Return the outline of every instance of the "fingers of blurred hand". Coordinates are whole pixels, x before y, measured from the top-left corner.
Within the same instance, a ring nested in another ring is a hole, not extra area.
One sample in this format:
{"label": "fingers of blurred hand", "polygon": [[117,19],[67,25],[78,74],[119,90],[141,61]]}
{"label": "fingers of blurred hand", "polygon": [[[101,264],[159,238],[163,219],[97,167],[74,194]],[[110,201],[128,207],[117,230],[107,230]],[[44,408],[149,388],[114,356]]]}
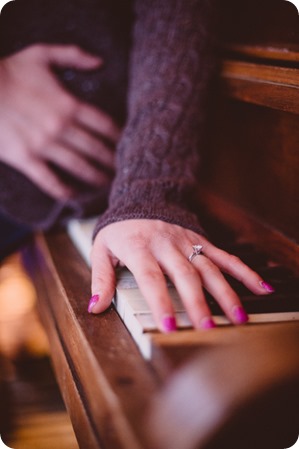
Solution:
{"label": "fingers of blurred hand", "polygon": [[72,67],[83,70],[88,70],[98,68],[102,63],[102,59],[95,55],[88,53],[79,47],[72,45],[50,45],[40,44],[35,46],[35,47],[45,61],[59,66],[66,67]]}
{"label": "fingers of blurred hand", "polygon": [[68,187],[64,184],[61,181],[46,164],[45,162],[35,159],[30,159],[27,164],[22,167],[20,171],[24,174],[30,179],[43,191],[50,196],[60,200],[65,200],[69,198],[73,195],[73,191]]}
{"label": "fingers of blurred hand", "polygon": [[43,159],[34,156],[28,149],[28,145],[25,138],[20,137],[20,132],[15,131],[20,128],[18,126],[12,127],[10,123],[2,129],[0,125],[0,147],[2,147],[2,143],[1,138],[3,138],[5,133],[7,135],[4,139],[3,147],[6,151],[5,143],[10,141],[11,145],[10,151],[7,151],[0,152],[0,160],[13,167],[27,177],[43,191],[52,197],[62,200],[72,197],[73,191],[69,188],[56,176]]}
{"label": "fingers of blurred hand", "polygon": [[109,176],[99,169],[98,169],[89,161],[77,153],[73,150],[67,147],[57,143],[53,143],[47,150],[47,160],[53,162],[58,166],[62,168],[66,171],[70,173],[75,177],[91,185],[101,186],[108,183],[111,180]]}
{"label": "fingers of blurred hand", "polygon": [[119,127],[109,115],[102,111],[89,105],[82,103],[78,109],[76,116],[76,118],[80,124],[92,130],[96,133],[101,135],[109,140],[115,144],[119,141],[121,131]]}
{"label": "fingers of blurred hand", "polygon": [[94,243],[91,256],[92,266],[92,281],[91,286],[92,296],[89,303],[88,310],[91,313],[100,313],[106,310],[111,304],[114,294],[116,285],[115,266],[111,257],[109,251],[105,245],[103,245],[101,239],[97,237]]}
{"label": "fingers of blurred hand", "polygon": [[[2,120],[0,124],[0,158],[22,172],[47,193],[54,197],[65,198],[70,196],[70,191],[57,177],[46,164],[46,160],[58,161],[60,166],[77,176],[80,168],[80,178],[98,186],[107,181],[107,175],[98,168],[93,167],[86,159],[91,158],[99,162],[102,166],[112,171],[114,167],[114,156],[113,151],[100,137],[96,138],[95,134],[99,134],[115,143],[119,135],[119,130],[110,117],[93,107],[81,102],[65,90],[59,83],[51,69],[50,64],[75,67],[82,69],[92,69],[98,67],[101,63],[100,58],[90,55],[79,48],[74,46],[44,45],[33,45],[5,59],[0,61],[0,74],[1,94],[0,113]],[[65,134],[71,135],[75,127],[80,135],[78,139],[74,138],[72,144],[77,143],[77,148],[73,145],[66,145],[69,149],[73,148],[75,154],[72,160],[65,154],[67,160],[62,161],[62,155],[56,153],[48,157],[47,150],[60,144]],[[22,163],[29,160],[35,168]],[[85,156],[83,161],[81,155],[79,166],[78,152]],[[6,155],[8,147],[11,155]],[[67,161],[71,162],[66,168]]]}
{"label": "fingers of blurred hand", "polygon": [[272,293],[268,290],[268,292],[262,285],[263,279],[255,271],[250,268],[236,256],[228,253],[220,249],[209,243],[205,246],[204,251],[205,255],[211,260],[224,272],[229,274],[241,282],[250,290],[254,293],[259,295]]}
{"label": "fingers of blurred hand", "polygon": [[61,134],[60,140],[81,154],[86,156],[96,161],[114,173],[114,160],[115,158],[113,149],[109,148],[99,137],[96,137],[92,134],[84,129],[79,128],[78,126],[71,125]]}
{"label": "fingers of blurred hand", "polygon": [[211,316],[211,312],[207,304],[205,296],[203,291],[201,278],[195,266],[192,265],[177,247],[167,244],[163,247],[161,247],[160,264],[165,272],[170,278],[175,286],[177,291],[185,306],[187,312],[192,323],[195,328],[210,328],[215,327]]}

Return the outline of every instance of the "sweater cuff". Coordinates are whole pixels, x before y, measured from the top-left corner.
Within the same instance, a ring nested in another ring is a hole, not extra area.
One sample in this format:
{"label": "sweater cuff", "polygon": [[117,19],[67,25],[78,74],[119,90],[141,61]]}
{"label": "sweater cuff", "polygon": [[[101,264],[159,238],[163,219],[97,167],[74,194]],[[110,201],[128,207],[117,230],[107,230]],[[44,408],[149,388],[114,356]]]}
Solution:
{"label": "sweater cuff", "polygon": [[202,227],[201,227],[195,214],[189,213],[183,210],[178,209],[176,210],[167,210],[167,214],[165,209],[161,210],[156,209],[153,211],[146,211],[142,210],[138,211],[136,210],[132,212],[131,210],[123,211],[125,210],[110,210],[103,214],[97,223],[94,231],[93,238],[94,239],[100,230],[112,223],[118,222],[131,219],[143,219],[160,220],[172,224],[180,226],[187,229],[191,230],[197,234],[206,235]]}
{"label": "sweater cuff", "polygon": [[206,235],[198,220],[195,210],[196,202],[194,201],[195,187],[193,183],[192,184],[168,181],[152,181],[144,182],[138,181],[134,182],[128,190],[124,189],[121,195],[118,190],[117,201],[115,197],[108,209],[99,219],[94,231],[94,237],[104,227],[112,223],[132,219],[145,219],[160,220],[189,229],[201,235]]}

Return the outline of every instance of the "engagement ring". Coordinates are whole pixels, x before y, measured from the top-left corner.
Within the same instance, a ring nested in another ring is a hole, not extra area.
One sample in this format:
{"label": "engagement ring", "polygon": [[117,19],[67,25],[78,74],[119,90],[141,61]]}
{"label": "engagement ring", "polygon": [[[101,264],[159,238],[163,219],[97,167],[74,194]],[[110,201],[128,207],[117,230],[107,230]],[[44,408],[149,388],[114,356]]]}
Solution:
{"label": "engagement ring", "polygon": [[193,252],[191,254],[188,259],[190,263],[191,262],[192,262],[194,258],[202,253],[203,246],[201,245],[193,245],[192,248],[193,248]]}

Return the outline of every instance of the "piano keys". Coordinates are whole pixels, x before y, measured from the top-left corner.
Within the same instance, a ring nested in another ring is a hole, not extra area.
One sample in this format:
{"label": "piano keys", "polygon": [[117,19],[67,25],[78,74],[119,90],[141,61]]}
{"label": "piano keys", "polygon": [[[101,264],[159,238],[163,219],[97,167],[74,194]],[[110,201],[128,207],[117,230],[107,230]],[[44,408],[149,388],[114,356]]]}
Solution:
{"label": "piano keys", "polygon": [[[299,320],[299,279],[288,269],[259,251],[256,251],[253,245],[245,242],[237,242],[233,239],[228,242],[226,233],[222,247],[236,255],[258,272],[276,289],[274,294],[263,296],[256,296],[239,282],[227,275],[227,280],[239,295],[242,302],[249,316],[249,323],[277,322]],[[151,358],[151,332],[159,332],[149,306],[144,299],[132,274],[126,268],[119,268],[117,272],[117,285],[113,303],[119,315],[131,334],[144,357]],[[96,218],[84,220],[72,220],[68,226],[68,232],[87,264],[90,264],[89,256],[92,245],[92,234]],[[192,325],[181,300],[175,288],[167,278],[168,290],[174,306],[178,329],[191,329]],[[216,325],[229,325],[230,323],[217,303],[206,291],[205,294]],[[213,223],[213,228],[217,224]]]}

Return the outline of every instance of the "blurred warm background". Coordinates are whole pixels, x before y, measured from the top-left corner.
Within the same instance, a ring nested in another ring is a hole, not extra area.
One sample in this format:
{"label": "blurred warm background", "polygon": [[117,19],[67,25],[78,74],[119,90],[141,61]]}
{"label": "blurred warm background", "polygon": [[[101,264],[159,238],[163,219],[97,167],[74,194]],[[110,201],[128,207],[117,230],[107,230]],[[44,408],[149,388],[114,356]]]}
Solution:
{"label": "blurred warm background", "polygon": [[35,305],[37,300],[33,285],[23,267],[21,253],[15,253],[0,263],[0,409],[0,433],[4,442],[9,446],[15,449],[45,449],[49,448],[70,449],[79,449],[51,367],[47,339],[39,320]]}

